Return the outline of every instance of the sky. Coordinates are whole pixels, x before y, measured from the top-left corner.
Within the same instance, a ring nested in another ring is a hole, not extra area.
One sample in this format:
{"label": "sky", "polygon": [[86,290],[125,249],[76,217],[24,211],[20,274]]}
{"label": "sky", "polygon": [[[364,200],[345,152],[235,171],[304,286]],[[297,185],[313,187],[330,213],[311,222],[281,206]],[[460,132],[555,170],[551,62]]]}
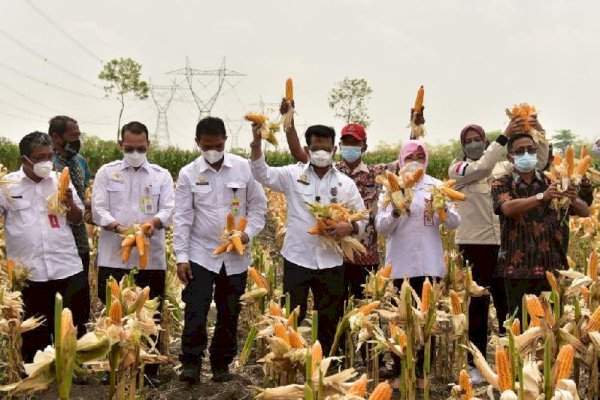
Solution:
{"label": "sky", "polygon": [[[506,127],[505,108],[524,101],[536,105],[541,123],[550,135],[560,129],[569,129],[587,141],[600,138],[600,23],[600,2],[591,0],[441,0],[419,1],[387,0],[256,1],[126,0],[80,1],[71,0],[1,0],[0,11],[0,135],[16,141],[33,130],[46,131],[48,118],[59,113],[77,118],[81,130],[110,140],[116,137],[119,102],[113,97],[107,98],[97,77],[104,62],[117,57],[131,57],[142,65],[142,78],[156,85],[170,85],[174,79],[180,86],[167,112],[171,142],[181,148],[192,149],[198,110],[190,95],[184,77],[166,73],[185,67],[187,56],[193,69],[217,70],[225,58],[227,69],[246,75],[228,78],[211,113],[226,120],[231,140],[246,148],[251,139],[250,125],[242,120],[244,114],[279,102],[284,93],[286,77],[293,76],[296,105],[296,122],[300,133],[310,124],[332,125],[339,132],[345,122],[335,118],[327,100],[331,88],[345,77],[366,79],[373,91],[369,106],[368,142],[372,147],[381,142],[395,144],[409,137],[408,119],[418,86],[425,85],[426,141],[434,145],[458,138],[461,128],[475,122],[490,131]],[[129,98],[122,121],[140,120],[154,133],[158,113],[152,99],[141,101]],[[199,97],[205,101],[217,88],[214,78],[196,78],[192,83]]]}

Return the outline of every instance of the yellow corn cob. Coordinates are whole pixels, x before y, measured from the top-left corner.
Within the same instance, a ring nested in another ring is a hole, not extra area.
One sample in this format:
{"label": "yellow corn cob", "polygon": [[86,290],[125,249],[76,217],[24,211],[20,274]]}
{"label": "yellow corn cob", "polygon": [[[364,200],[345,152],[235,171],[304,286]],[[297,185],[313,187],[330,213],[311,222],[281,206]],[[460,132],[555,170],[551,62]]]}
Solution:
{"label": "yellow corn cob", "polygon": [[449,187],[441,186],[440,189],[444,195],[448,197],[453,200],[462,201],[466,199],[466,195],[461,192],[455,190]]}
{"label": "yellow corn cob", "polygon": [[300,349],[305,348],[304,342],[301,337],[299,333],[291,329],[288,333],[290,344],[292,348]]}
{"label": "yellow corn cob", "polygon": [[573,367],[574,357],[574,349],[572,345],[566,344],[561,347],[557,357],[556,366],[556,376],[555,383],[560,381],[562,379],[569,379],[571,375]]}
{"label": "yellow corn cob", "polygon": [[590,303],[590,292],[588,288],[583,286],[582,285],[581,291],[582,297],[585,302],[585,303],[588,307]]}
{"label": "yellow corn cob", "polygon": [[592,251],[590,255],[589,261],[588,264],[588,276],[593,280],[597,279],[598,273],[597,275],[598,259],[598,254],[596,251]]}
{"label": "yellow corn cob", "polygon": [[321,345],[319,341],[318,340],[312,345],[311,350],[312,372],[313,377],[317,369],[323,358],[322,346]]}
{"label": "yellow corn cob", "polygon": [[13,279],[14,274],[15,262],[14,260],[10,259],[9,258],[6,262],[7,271],[7,275],[9,283],[11,283]]}
{"label": "yellow corn cob", "polygon": [[392,265],[390,264],[388,264],[381,269],[380,269],[378,273],[380,277],[386,278],[390,278],[392,270]]}
{"label": "yellow corn cob", "polygon": [[269,304],[269,315],[279,317],[283,317],[283,313],[281,307],[276,303],[272,301]]}
{"label": "yellow corn cob", "polygon": [[521,333],[521,327],[520,320],[517,318],[516,317],[513,321],[511,328],[512,334],[515,336],[519,336]]}
{"label": "yellow corn cob", "polygon": [[580,160],[584,158],[588,155],[588,151],[587,146],[582,146],[580,150]]}
{"label": "yellow corn cob", "polygon": [[457,292],[451,289],[450,292],[450,296],[452,308],[452,311],[454,315],[458,315],[462,313],[462,310],[460,300]]}
{"label": "yellow corn cob", "polygon": [[286,342],[287,344],[291,346],[290,339],[287,330],[282,323],[278,322],[274,324],[274,334],[275,336],[280,338]]}
{"label": "yellow corn cob", "polygon": [[140,257],[144,256],[145,252],[146,252],[145,245],[145,235],[140,231],[138,231],[135,235],[135,239],[136,245],[138,249],[139,255]]}
{"label": "yellow corn cob", "polygon": [[293,82],[291,77],[286,80],[286,91],[285,100],[289,102],[293,101],[294,100],[293,91]]}
{"label": "yellow corn cob", "polygon": [[447,187],[452,188],[454,187],[456,183],[456,179],[450,179],[443,182],[443,186]]}
{"label": "yellow corn cob", "polygon": [[407,345],[407,336],[405,332],[401,330],[398,336],[398,342],[399,346],[403,349],[406,349]]}
{"label": "yellow corn cob", "polygon": [[591,315],[587,325],[586,330],[589,332],[597,331],[600,330],[600,306],[598,306],[592,315]]}
{"label": "yellow corn cob", "polygon": [[566,148],[565,155],[565,160],[567,172],[567,174],[570,178],[573,174],[575,165],[574,164],[574,151],[573,147],[570,145]]}
{"label": "yellow corn cob", "polygon": [[389,171],[386,171],[386,176],[392,192],[396,192],[400,190],[400,187],[397,175]]}
{"label": "yellow corn cob", "polygon": [[237,225],[236,230],[240,232],[244,232],[246,228],[248,221],[247,217],[243,216],[241,216],[239,220]]}
{"label": "yellow corn cob", "polygon": [[393,392],[393,390],[389,383],[387,381],[379,383],[375,389],[369,397],[369,400],[391,400]]}
{"label": "yellow corn cob", "polygon": [[126,236],[125,236],[122,241],[122,247],[130,246],[134,245],[136,240],[135,235],[131,234],[130,234]]}
{"label": "yellow corn cob", "polygon": [[557,167],[558,166],[562,163],[562,160],[560,154],[554,154],[553,160],[552,162],[553,166]]}
{"label": "yellow corn cob", "polygon": [[380,303],[379,301],[375,301],[362,306],[361,308],[360,306],[359,312],[366,316],[370,314],[373,310],[377,309],[380,305]]}
{"label": "yellow corn cob", "polygon": [[585,175],[588,170],[589,167],[591,162],[591,157],[588,155],[581,159],[575,171],[575,174],[581,176]]}
{"label": "yellow corn cob", "polygon": [[248,269],[248,273],[254,283],[260,288],[267,288],[267,286],[263,279],[263,278],[253,267],[249,267]]}
{"label": "yellow corn cob", "polygon": [[144,254],[139,256],[139,267],[143,270],[147,268],[149,257],[149,239],[144,235],[142,235],[142,238],[144,250]]}
{"label": "yellow corn cob", "polygon": [[141,291],[139,301],[136,302],[136,310],[135,310],[138,315],[142,310],[146,302],[149,300],[150,296],[150,288],[147,286]]}
{"label": "yellow corn cob", "polygon": [[534,295],[526,295],[526,307],[528,312],[530,316],[539,318],[543,318],[545,316],[545,312],[543,308],[542,304],[538,297]]}
{"label": "yellow corn cob", "polygon": [[115,279],[111,279],[110,282],[111,296],[118,299],[121,292],[119,285],[116,281]]}
{"label": "yellow corn cob", "polygon": [[462,369],[460,372],[459,379],[459,384],[461,388],[465,395],[464,396],[464,400],[470,400],[472,396],[472,387],[470,378],[468,373],[466,370]]}
{"label": "yellow corn cob", "polygon": [[230,239],[232,244],[233,244],[234,249],[241,255],[243,255],[245,250],[245,246],[242,244],[241,237],[239,236],[232,236]]}
{"label": "yellow corn cob", "polygon": [[549,271],[545,271],[546,278],[552,290],[553,290],[556,292],[558,292],[558,285],[556,279],[556,278],[553,273]]}
{"label": "yellow corn cob", "polygon": [[398,338],[401,332],[400,328],[396,325],[391,322],[388,322],[388,325],[390,333],[391,338],[395,340]]}
{"label": "yellow corn cob", "polygon": [[256,113],[248,113],[245,115],[245,119],[251,122],[261,125],[265,123],[267,119],[267,117],[263,115]]}
{"label": "yellow corn cob", "polygon": [[109,317],[106,323],[110,326],[111,324],[120,325],[121,325],[122,313],[121,305],[119,299],[115,299],[111,302],[111,306],[109,312]]}
{"label": "yellow corn cob", "polygon": [[414,105],[414,109],[413,107],[415,113],[420,113],[423,107],[424,99],[424,88],[422,84],[418,90]]}
{"label": "yellow corn cob", "polygon": [[213,255],[217,256],[227,251],[228,245],[231,243],[228,241],[219,246],[214,250]]}
{"label": "yellow corn cob", "polygon": [[367,389],[368,379],[366,374],[363,374],[359,380],[355,381],[351,387],[349,388],[347,393],[353,395],[361,397],[365,397]]}
{"label": "yellow corn cob", "polygon": [[58,194],[59,201],[62,203],[65,203],[67,199],[67,191],[70,185],[70,177],[69,168],[65,166],[63,169],[59,179]]}
{"label": "yellow corn cob", "polygon": [[287,325],[288,327],[292,327],[296,325],[295,324],[297,316],[297,312],[293,311],[292,311],[288,317],[287,321]]}
{"label": "yellow corn cob", "polygon": [[64,338],[69,329],[74,329],[72,313],[70,309],[65,307],[62,311],[61,318],[61,339],[65,340],[64,339]]}
{"label": "yellow corn cob", "polygon": [[149,234],[151,230],[152,226],[153,225],[149,223],[145,223],[140,226],[140,228],[141,232],[145,234]]}
{"label": "yellow corn cob", "polygon": [[413,186],[421,179],[424,174],[424,170],[423,168],[419,168],[412,173],[413,174],[408,174],[408,173],[403,175],[403,181],[405,188],[409,188]]}
{"label": "yellow corn cob", "polygon": [[233,251],[234,247],[234,245],[230,240],[227,245],[226,252],[230,252]]}
{"label": "yellow corn cob", "polygon": [[429,308],[431,291],[432,287],[430,282],[428,278],[426,278],[422,288],[421,299],[421,310],[424,314]]}
{"label": "yellow corn cob", "polygon": [[557,181],[557,178],[555,174],[549,171],[545,171],[543,172],[546,177],[552,181]]}
{"label": "yellow corn cob", "polygon": [[232,231],[235,229],[235,218],[233,214],[232,213],[228,213],[227,216],[226,227],[227,231],[231,232]]}
{"label": "yellow corn cob", "polygon": [[123,263],[127,263],[129,260],[132,248],[133,248],[133,245],[130,245],[122,247],[122,261]]}
{"label": "yellow corn cob", "polygon": [[507,352],[504,348],[500,348],[496,350],[495,358],[496,362],[496,368],[498,376],[498,382],[500,389],[501,393],[507,390],[512,389],[512,378],[510,365]]}

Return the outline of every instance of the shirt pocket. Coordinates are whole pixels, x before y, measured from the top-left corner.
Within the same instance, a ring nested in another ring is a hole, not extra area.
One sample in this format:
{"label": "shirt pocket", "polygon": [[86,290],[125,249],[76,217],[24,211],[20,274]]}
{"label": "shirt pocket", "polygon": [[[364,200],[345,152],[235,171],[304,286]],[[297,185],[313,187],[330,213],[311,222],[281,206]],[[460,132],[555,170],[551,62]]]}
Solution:
{"label": "shirt pocket", "polygon": [[112,205],[119,205],[123,206],[126,199],[125,198],[126,188],[124,182],[110,181],[107,186],[107,190],[109,199],[109,203]]}
{"label": "shirt pocket", "polygon": [[203,208],[210,207],[212,202],[212,207],[217,206],[213,200],[214,195],[213,194],[213,189],[211,185],[192,185],[191,190],[193,197],[194,206],[197,208]]}
{"label": "shirt pocket", "polygon": [[311,185],[306,185],[302,183],[298,182],[297,182],[295,187],[294,188],[294,193],[297,197],[303,201],[311,202],[311,203],[316,201],[314,187]]}
{"label": "shirt pocket", "polygon": [[28,225],[32,224],[36,213],[32,209],[32,199],[19,194],[14,194],[9,197],[9,204],[8,204],[10,211],[14,214],[16,219],[23,225]]}
{"label": "shirt pocket", "polygon": [[[160,186],[151,186],[150,189],[149,194],[151,198],[152,204],[152,210],[148,209],[146,213],[149,214],[157,214],[158,212],[158,208],[160,204],[160,200],[161,188]],[[151,212],[148,211],[153,211]]]}
{"label": "shirt pocket", "polygon": [[472,193],[479,193],[483,194],[487,193],[491,193],[491,186],[487,179],[486,179],[470,185],[468,190]]}
{"label": "shirt pocket", "polygon": [[241,209],[242,204],[246,204],[246,195],[247,187],[246,182],[234,181],[226,184],[227,188],[225,198],[226,204],[232,209],[234,208]]}

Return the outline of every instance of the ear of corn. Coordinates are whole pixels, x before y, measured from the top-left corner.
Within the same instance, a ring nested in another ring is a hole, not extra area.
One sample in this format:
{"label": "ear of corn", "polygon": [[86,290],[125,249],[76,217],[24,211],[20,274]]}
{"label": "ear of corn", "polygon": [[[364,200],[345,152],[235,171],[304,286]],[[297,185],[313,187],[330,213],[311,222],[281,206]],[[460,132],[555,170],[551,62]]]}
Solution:
{"label": "ear of corn", "polygon": [[281,307],[276,303],[272,301],[269,304],[269,315],[279,317],[283,317],[283,313]]}
{"label": "ear of corn", "polygon": [[466,370],[462,369],[460,372],[459,379],[459,384],[461,388],[464,393],[464,400],[470,400],[472,397],[472,387],[470,378],[468,373]]}
{"label": "ear of corn", "polygon": [[293,101],[294,100],[293,87],[293,82],[291,77],[286,80],[286,91],[285,100],[289,102]]}
{"label": "ear of corn", "polygon": [[311,375],[314,376],[323,358],[322,346],[318,340],[316,340],[314,344],[313,344],[311,348],[311,352],[312,368]]}
{"label": "ear of corn", "polygon": [[391,264],[387,264],[381,269],[380,269],[378,273],[380,277],[386,278],[390,278],[392,270],[392,266]]}
{"label": "ear of corn", "polygon": [[591,161],[591,157],[588,155],[581,159],[575,171],[575,175],[577,175],[582,176],[586,174],[589,168]]}
{"label": "ear of corn", "polygon": [[248,221],[247,217],[243,216],[241,216],[239,220],[237,225],[236,230],[240,232],[245,232],[245,231]]}
{"label": "ear of corn", "polygon": [[251,267],[248,268],[248,273],[253,282],[260,288],[268,289],[265,281],[263,277],[257,272],[255,268]]}
{"label": "ear of corn", "polygon": [[149,259],[149,239],[144,235],[142,235],[142,239],[144,248],[144,254],[139,256],[139,265],[140,269],[144,270],[147,267]]}
{"label": "ear of corn", "polygon": [[521,327],[520,320],[517,318],[515,318],[511,326],[511,331],[514,336],[517,336],[521,335]]}
{"label": "ear of corn", "polygon": [[391,400],[393,392],[393,390],[390,384],[386,381],[384,382],[379,383],[375,389],[369,397],[369,400]]}
{"label": "ear of corn", "polygon": [[233,231],[235,228],[235,218],[233,214],[232,213],[228,213],[227,215],[226,228],[228,231]]}
{"label": "ear of corn", "polygon": [[558,354],[556,364],[556,377],[555,382],[559,382],[561,380],[570,378],[573,369],[574,357],[574,349],[572,345],[566,344],[561,347]]}
{"label": "ear of corn", "polygon": [[593,280],[597,279],[598,273],[597,275],[598,259],[598,254],[596,251],[592,251],[589,258],[588,267],[588,276]]}
{"label": "ear of corn", "polygon": [[267,117],[263,115],[256,113],[248,113],[245,115],[245,119],[251,122],[261,125],[265,123],[267,121]]}
{"label": "ear of corn", "polygon": [[59,201],[62,203],[65,203],[67,199],[67,191],[70,185],[70,175],[69,168],[65,166],[63,169],[59,179],[58,194]]}
{"label": "ear of corn", "polygon": [[299,333],[291,329],[288,333],[290,344],[292,348],[301,349],[306,347],[304,342]]}
{"label": "ear of corn", "polygon": [[452,311],[454,315],[458,315],[462,313],[462,309],[459,297],[457,292],[451,289],[450,292],[451,305]]}
{"label": "ear of corn", "polygon": [[552,162],[553,166],[557,167],[558,166],[562,163],[562,159],[560,155],[561,154],[554,154]]}
{"label": "ear of corn", "polygon": [[119,299],[114,299],[111,303],[111,307],[109,311],[109,314],[108,325],[114,324],[117,325],[121,325],[122,313],[121,303],[120,303]]}
{"label": "ear of corn", "polygon": [[241,255],[243,255],[245,250],[245,246],[242,244],[241,237],[239,236],[232,236],[230,239],[232,244],[233,244],[234,249]]}
{"label": "ear of corn", "polygon": [[127,263],[129,260],[132,248],[133,248],[133,245],[130,245],[122,247],[122,261],[123,263]]}
{"label": "ear of corn", "polygon": [[545,275],[548,282],[552,290],[553,290],[556,292],[558,292],[558,286],[555,275],[551,272],[549,271],[545,271]]}
{"label": "ear of corn", "polygon": [[575,165],[574,164],[574,151],[573,147],[570,145],[566,148],[565,155],[565,159],[567,170],[567,174],[569,177],[573,175]]}
{"label": "ear of corn", "polygon": [[386,176],[390,186],[392,192],[396,192],[400,190],[400,184],[399,186],[398,176],[392,172],[388,171],[386,171]]}
{"label": "ear of corn", "polygon": [[143,223],[140,228],[141,232],[145,234],[149,234],[152,228],[152,227],[151,223]]}
{"label": "ear of corn", "polygon": [[286,342],[287,344],[291,346],[291,344],[289,336],[287,330],[283,324],[279,322],[276,322],[274,326],[274,334],[275,336],[280,338]]}
{"label": "ear of corn", "polygon": [[466,199],[466,195],[449,187],[441,186],[440,189],[446,196],[453,200],[459,201],[463,201]]}
{"label": "ear of corn", "polygon": [[8,281],[10,284],[13,280],[15,265],[15,261],[11,259],[9,259],[6,261],[7,273]]}
{"label": "ear of corn", "polygon": [[423,285],[422,289],[421,298],[421,310],[424,314],[429,309],[430,299],[432,287],[430,282],[428,278],[426,278]]}
{"label": "ear of corn", "polygon": [[225,252],[226,252],[227,248],[228,248],[229,242],[227,242],[220,245],[214,250],[213,255],[217,256]]}
{"label": "ear of corn", "polygon": [[541,318],[545,317],[545,312],[543,308],[542,304],[538,297],[534,295],[526,295],[526,307],[528,312],[532,317]]}
{"label": "ear of corn", "polygon": [[136,247],[138,248],[139,256],[142,257],[146,253],[145,244],[145,235],[140,231],[135,234],[135,239]]}
{"label": "ear of corn", "polygon": [[600,329],[600,306],[598,306],[592,315],[591,315],[589,320],[587,326],[586,330],[589,332],[599,331]]}
{"label": "ear of corn", "polygon": [[422,84],[418,90],[413,109],[415,113],[419,113],[422,111],[424,100],[424,87]]}
{"label": "ear of corn", "polygon": [[379,301],[375,301],[367,304],[360,307],[359,312],[366,316],[369,315],[369,314],[380,306],[380,302]]}
{"label": "ear of corn", "polygon": [[411,174],[404,174],[404,180],[403,178],[404,186],[407,187],[411,187],[415,185],[421,179],[424,174],[424,170],[423,168],[419,168],[416,170]]}
{"label": "ear of corn", "polygon": [[368,379],[366,374],[363,374],[359,380],[355,381],[353,385],[348,389],[348,394],[357,395],[355,396],[363,397],[366,395],[367,389]]}
{"label": "ear of corn", "polygon": [[498,376],[498,383],[500,388],[500,392],[512,389],[512,376],[507,352],[504,348],[500,348],[496,350],[495,361],[496,359],[496,368]]}

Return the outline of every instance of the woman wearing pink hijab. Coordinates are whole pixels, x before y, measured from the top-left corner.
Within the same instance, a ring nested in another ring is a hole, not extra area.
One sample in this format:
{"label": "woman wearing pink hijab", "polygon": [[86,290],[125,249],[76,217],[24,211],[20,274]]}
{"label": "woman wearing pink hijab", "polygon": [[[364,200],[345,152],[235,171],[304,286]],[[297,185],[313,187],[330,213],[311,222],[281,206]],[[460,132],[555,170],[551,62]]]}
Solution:
{"label": "woman wearing pink hijab", "polygon": [[[392,275],[395,287],[400,288],[404,277],[409,277],[412,288],[420,294],[426,276],[431,280],[443,277],[445,272],[442,243],[439,231],[439,225],[443,223],[447,229],[454,229],[459,226],[461,219],[454,206],[450,201],[446,205],[446,219],[442,223],[432,209],[430,188],[442,182],[426,174],[428,161],[428,154],[425,144],[418,140],[408,140],[401,148],[398,163],[401,168],[406,167],[410,172],[423,167],[426,172],[418,183],[413,187],[414,195],[410,207],[410,215],[401,215],[394,210],[392,203],[383,208],[383,193],[379,199],[379,205],[375,222],[377,231],[386,237],[386,257],[385,264],[392,264]],[[422,364],[422,355],[420,351],[418,363]],[[417,385],[423,384],[421,380]],[[417,368],[418,372],[423,368]]]}

